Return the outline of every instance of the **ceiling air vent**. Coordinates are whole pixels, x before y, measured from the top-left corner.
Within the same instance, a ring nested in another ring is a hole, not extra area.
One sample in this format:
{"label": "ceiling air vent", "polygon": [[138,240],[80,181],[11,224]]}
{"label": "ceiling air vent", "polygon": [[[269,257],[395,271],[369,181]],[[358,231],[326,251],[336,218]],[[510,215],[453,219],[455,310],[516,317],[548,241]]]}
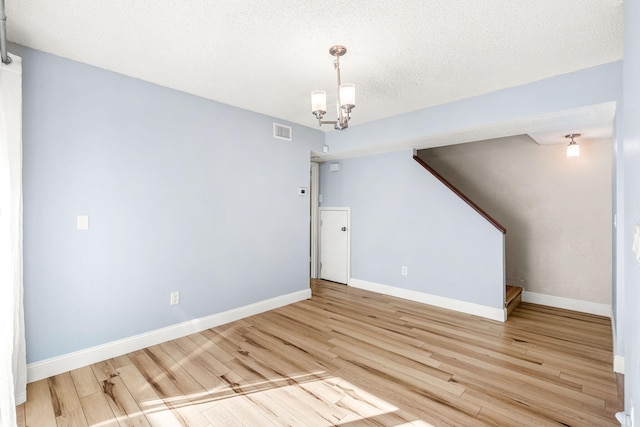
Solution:
{"label": "ceiling air vent", "polygon": [[292,129],[290,126],[286,126],[278,123],[273,122],[273,137],[277,139],[285,140],[290,141],[292,140]]}

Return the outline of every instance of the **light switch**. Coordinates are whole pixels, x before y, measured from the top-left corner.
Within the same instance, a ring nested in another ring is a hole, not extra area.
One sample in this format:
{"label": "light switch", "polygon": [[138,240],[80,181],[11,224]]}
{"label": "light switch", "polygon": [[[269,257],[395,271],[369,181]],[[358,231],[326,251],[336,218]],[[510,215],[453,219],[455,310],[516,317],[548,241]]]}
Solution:
{"label": "light switch", "polygon": [[77,215],[77,230],[89,230],[89,216],[87,215]]}

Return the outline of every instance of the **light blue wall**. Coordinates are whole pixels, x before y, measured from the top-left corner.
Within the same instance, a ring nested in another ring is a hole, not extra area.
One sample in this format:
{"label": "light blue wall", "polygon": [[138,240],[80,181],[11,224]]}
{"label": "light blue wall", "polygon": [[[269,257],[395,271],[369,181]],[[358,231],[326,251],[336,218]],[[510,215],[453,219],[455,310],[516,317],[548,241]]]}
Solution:
{"label": "light blue wall", "polygon": [[[330,132],[325,136],[317,130],[294,125],[293,144],[271,138],[272,118],[216,103],[25,48],[11,47],[24,61],[25,304],[29,363],[309,287],[308,286],[308,199],[296,195],[297,186],[308,187],[309,149],[319,152],[325,141],[333,154],[465,129],[621,99],[621,61],[474,98],[349,128],[348,132]],[[390,205],[405,202],[434,219],[442,219],[428,202],[433,186],[408,151],[341,161],[344,169],[332,177],[322,165],[323,205],[351,206],[353,224],[352,277],[455,298],[451,289],[431,289],[429,280],[444,274],[437,263],[427,264],[427,256],[441,256],[434,245],[425,249],[416,236],[445,240],[444,230],[421,230],[414,225],[424,220],[409,214],[407,222],[386,222],[384,234],[375,239],[367,231],[381,224],[372,213],[358,207],[372,207],[394,220]],[[624,215],[617,214],[628,239],[617,244],[627,251],[623,275],[629,315],[618,321],[619,349],[623,338],[637,346],[638,336],[637,291],[640,275],[627,250],[632,223],[640,222],[638,177],[627,171],[617,187],[617,205],[626,207]],[[625,51],[625,91],[634,90],[624,114],[638,124],[638,47]],[[624,127],[624,152],[617,160],[628,169],[637,168],[640,157],[637,128]],[[635,372],[632,383],[627,379],[627,399],[639,400],[638,369],[638,349],[625,349],[628,372]],[[459,299],[496,307],[501,306],[494,297],[472,292]],[[75,218],[79,213],[91,215],[91,231],[75,231]],[[181,291],[182,304],[170,308],[168,300],[170,290]],[[638,23],[637,2],[627,6],[627,19]],[[410,245],[398,253],[383,253],[385,245],[397,247],[401,241]],[[447,281],[459,281],[466,276],[456,269],[448,271]],[[638,29],[627,23],[627,37],[637,41]],[[409,276],[399,275],[399,265],[409,265]],[[465,264],[479,255],[462,252]],[[429,194],[419,202],[410,199],[422,191]],[[481,275],[485,281],[496,274],[490,268]],[[426,182],[415,186],[414,173]],[[456,242],[464,252],[466,240]]]}
{"label": "light blue wall", "polygon": [[327,133],[327,142],[333,155],[365,148],[382,147],[396,141],[414,141],[418,142],[428,136],[443,135],[481,126],[492,126],[514,120],[621,100],[621,85],[622,61],[618,61],[566,74],[472,98],[462,100],[360,125],[351,126],[347,132],[335,132]]}
{"label": "light blue wall", "polygon": [[[272,118],[242,110],[15,45],[11,50],[24,58],[24,206],[25,318],[30,363],[308,288],[309,284],[309,197],[297,195],[297,187],[309,187],[310,149],[320,151],[324,137],[320,131],[294,125],[294,142],[272,139]],[[90,231],[76,231],[77,214],[90,215]],[[180,291],[181,304],[169,306],[169,295],[172,290]]]}
{"label": "light blue wall", "polygon": [[[483,95],[364,124],[350,127],[348,132],[332,132],[327,134],[326,142],[334,156],[349,156],[366,150],[383,151],[399,141],[408,141],[418,146],[421,140],[439,135],[454,134],[478,127],[488,126],[496,128],[511,121],[586,107],[616,101],[616,117],[615,130],[616,136],[614,206],[618,227],[614,237],[615,255],[628,251],[623,235],[628,233],[629,224],[625,227],[625,195],[631,195],[638,190],[637,185],[629,183],[629,177],[622,174],[628,163],[624,159],[629,155],[626,147],[622,155],[622,140],[617,136],[622,134],[622,60],[606,64]],[[625,349],[625,328],[627,324],[624,314],[624,305],[619,302],[625,298],[624,277],[626,270],[622,254],[614,262],[615,271],[613,279],[615,316],[623,318],[617,322],[616,353],[623,356]]]}
{"label": "light blue wall", "polygon": [[[622,98],[622,62],[618,61],[562,75],[473,98],[463,100],[357,126],[350,127],[348,132],[330,132],[325,136],[333,156],[349,156],[364,149],[381,151],[398,141],[415,141],[417,146],[420,140],[434,135],[460,132],[477,127],[495,126],[515,120],[590,106],[613,101],[619,103]],[[339,183],[337,177],[328,178],[326,166],[321,169],[321,189],[325,206],[340,204],[353,207],[377,198],[383,200],[394,191],[404,191],[401,186],[388,191],[386,180],[395,175],[409,173],[403,169],[410,168],[411,156],[406,155],[407,164],[402,166],[394,156],[392,173],[386,173],[387,166],[380,160],[382,155],[343,160],[345,164]],[[389,262],[383,262],[383,254],[367,247],[353,245],[352,250],[352,277],[365,280],[412,289],[425,285],[411,282],[425,277],[403,278],[398,281],[397,274],[400,265],[407,265],[400,259],[408,255],[397,255],[391,250],[388,255],[392,257]],[[405,252],[419,253],[424,251],[418,240],[407,239],[419,224],[406,221],[396,221],[386,236],[404,236]],[[424,258],[424,273],[438,271],[437,278],[445,281],[440,285],[433,285],[432,293],[443,296],[451,296],[450,282],[443,270],[439,272],[437,266],[443,262],[432,262]],[[482,296],[467,294],[462,300],[483,304]],[[453,258],[443,261],[449,270],[455,270],[456,263]],[[357,173],[348,174],[347,170],[352,167],[352,161],[357,167]],[[361,177],[365,175],[375,190],[365,190],[368,181]],[[377,173],[360,174],[360,170],[372,171],[380,167]],[[366,233],[380,233],[377,229],[370,227]],[[429,206],[429,211],[442,208],[435,205]],[[417,192],[419,187],[409,184],[412,191]],[[466,263],[469,257],[457,261]],[[619,347],[623,347],[623,340],[619,339]],[[452,211],[445,211],[444,215],[450,215]],[[420,224],[428,224],[426,218]],[[486,271],[488,278],[493,272]],[[398,204],[397,210],[404,209]],[[363,198],[362,194],[367,194],[368,198]],[[358,277],[365,273],[368,277]],[[624,329],[624,323],[618,327]],[[365,268],[365,263],[372,264]]]}
{"label": "light blue wall", "polygon": [[640,425],[640,265],[630,250],[634,226],[640,223],[640,43],[640,1],[625,1],[625,26],[624,71],[624,114],[623,119],[624,187],[625,215],[624,232],[625,252],[619,255],[625,257],[624,297],[625,309],[623,316],[625,340],[625,390],[626,410],[630,412],[633,405],[635,412],[634,422],[636,426]]}
{"label": "light blue wall", "polygon": [[[320,190],[323,196],[323,207],[351,207],[351,277],[367,281],[502,309],[504,301],[503,235],[415,161],[411,149],[391,153],[341,160],[341,169],[336,172],[329,172],[329,163],[322,163],[320,173]],[[408,276],[401,275],[401,266],[408,266]]]}

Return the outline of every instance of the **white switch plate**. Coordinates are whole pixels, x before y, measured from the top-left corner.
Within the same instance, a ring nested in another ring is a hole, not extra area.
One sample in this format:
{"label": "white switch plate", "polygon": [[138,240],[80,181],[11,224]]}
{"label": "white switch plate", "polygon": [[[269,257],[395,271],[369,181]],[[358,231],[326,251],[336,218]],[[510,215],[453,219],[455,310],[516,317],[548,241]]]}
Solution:
{"label": "white switch plate", "polygon": [[402,275],[408,275],[408,268],[407,266],[403,266],[402,265],[401,270]]}
{"label": "white switch plate", "polygon": [[179,304],[180,300],[180,298],[179,291],[172,291],[170,295],[170,305],[175,305]]}
{"label": "white switch plate", "polygon": [[77,215],[77,230],[89,230],[89,216],[87,215]]}

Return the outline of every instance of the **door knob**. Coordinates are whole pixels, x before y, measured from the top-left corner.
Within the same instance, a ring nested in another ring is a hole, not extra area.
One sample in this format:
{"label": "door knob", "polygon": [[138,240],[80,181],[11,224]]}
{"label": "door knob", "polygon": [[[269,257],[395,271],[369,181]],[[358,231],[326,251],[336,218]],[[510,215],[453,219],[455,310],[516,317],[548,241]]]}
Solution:
{"label": "door knob", "polygon": [[342,227],[341,229],[342,231],[346,231],[347,228],[346,227]]}

